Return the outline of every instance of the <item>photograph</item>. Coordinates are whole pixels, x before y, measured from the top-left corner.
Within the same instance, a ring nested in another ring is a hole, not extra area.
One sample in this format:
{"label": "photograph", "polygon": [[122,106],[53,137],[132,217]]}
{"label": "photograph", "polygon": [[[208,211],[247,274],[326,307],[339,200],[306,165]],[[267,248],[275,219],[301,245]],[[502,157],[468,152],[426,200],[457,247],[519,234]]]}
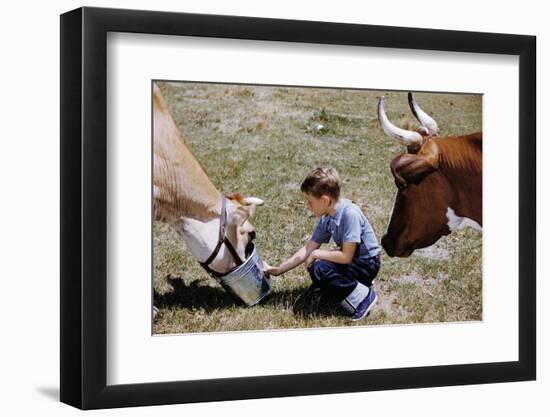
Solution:
{"label": "photograph", "polygon": [[413,325],[483,321],[482,144],[483,95],[463,92],[381,90],[279,85],[260,85],[154,79],[151,84],[152,118],[152,335],[332,328],[352,326]]}

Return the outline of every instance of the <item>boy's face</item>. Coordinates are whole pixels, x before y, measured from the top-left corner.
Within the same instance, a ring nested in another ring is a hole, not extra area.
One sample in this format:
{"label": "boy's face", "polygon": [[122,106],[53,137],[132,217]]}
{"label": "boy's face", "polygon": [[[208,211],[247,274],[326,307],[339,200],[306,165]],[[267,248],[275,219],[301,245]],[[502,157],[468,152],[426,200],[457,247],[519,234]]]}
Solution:
{"label": "boy's face", "polygon": [[307,199],[308,207],[313,214],[317,217],[320,217],[328,213],[328,210],[332,203],[332,199],[326,195],[322,195],[319,199],[309,193],[305,193],[306,199]]}

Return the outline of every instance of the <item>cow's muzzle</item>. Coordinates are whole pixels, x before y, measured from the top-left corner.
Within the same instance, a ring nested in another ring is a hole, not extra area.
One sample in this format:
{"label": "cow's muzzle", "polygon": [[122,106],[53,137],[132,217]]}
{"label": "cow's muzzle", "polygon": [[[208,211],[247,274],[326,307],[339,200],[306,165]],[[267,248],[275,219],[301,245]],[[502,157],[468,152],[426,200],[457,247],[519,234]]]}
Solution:
{"label": "cow's muzzle", "polygon": [[396,241],[392,238],[386,233],[382,237],[381,242],[382,246],[387,254],[391,257],[407,257],[411,255],[414,250],[403,245],[396,244]]}

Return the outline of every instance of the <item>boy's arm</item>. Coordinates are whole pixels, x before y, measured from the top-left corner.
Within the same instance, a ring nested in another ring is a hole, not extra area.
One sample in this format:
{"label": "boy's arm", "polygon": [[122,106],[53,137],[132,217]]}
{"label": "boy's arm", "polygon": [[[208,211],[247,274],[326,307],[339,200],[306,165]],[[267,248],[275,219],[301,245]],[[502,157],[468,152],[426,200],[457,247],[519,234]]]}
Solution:
{"label": "boy's arm", "polygon": [[362,216],[359,207],[355,206],[355,208],[345,209],[340,226],[342,233],[342,246],[340,250],[331,251],[321,250],[317,250],[313,251],[306,261],[306,266],[308,266],[316,259],[321,259],[340,264],[348,264],[352,262],[357,246],[361,241],[361,234],[362,230],[361,221]]}
{"label": "boy's arm", "polygon": [[354,256],[356,250],[357,244],[356,242],[343,242],[341,250],[325,250],[317,249],[313,251],[309,256],[306,261],[306,266],[308,266],[316,259],[321,259],[329,261],[340,264],[350,264]]}
{"label": "boy's arm", "polygon": [[309,257],[311,253],[319,248],[320,244],[314,241],[310,240],[307,244],[302,247],[293,255],[285,261],[281,263],[280,267],[272,267],[268,266],[265,270],[267,274],[276,276],[283,274],[296,267],[305,261]]}

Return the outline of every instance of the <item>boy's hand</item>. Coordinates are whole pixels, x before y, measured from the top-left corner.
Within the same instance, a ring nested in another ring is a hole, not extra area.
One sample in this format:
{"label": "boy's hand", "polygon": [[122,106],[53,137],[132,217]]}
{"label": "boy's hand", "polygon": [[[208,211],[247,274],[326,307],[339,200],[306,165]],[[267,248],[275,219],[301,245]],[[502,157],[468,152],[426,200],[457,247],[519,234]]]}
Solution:
{"label": "boy's hand", "polygon": [[280,268],[271,266],[264,261],[263,264],[263,272],[271,276],[277,276],[281,275],[281,272]]}
{"label": "boy's hand", "polygon": [[315,250],[311,252],[311,253],[306,259],[304,262],[306,269],[309,269],[310,265],[317,259],[316,254],[316,250]]}

